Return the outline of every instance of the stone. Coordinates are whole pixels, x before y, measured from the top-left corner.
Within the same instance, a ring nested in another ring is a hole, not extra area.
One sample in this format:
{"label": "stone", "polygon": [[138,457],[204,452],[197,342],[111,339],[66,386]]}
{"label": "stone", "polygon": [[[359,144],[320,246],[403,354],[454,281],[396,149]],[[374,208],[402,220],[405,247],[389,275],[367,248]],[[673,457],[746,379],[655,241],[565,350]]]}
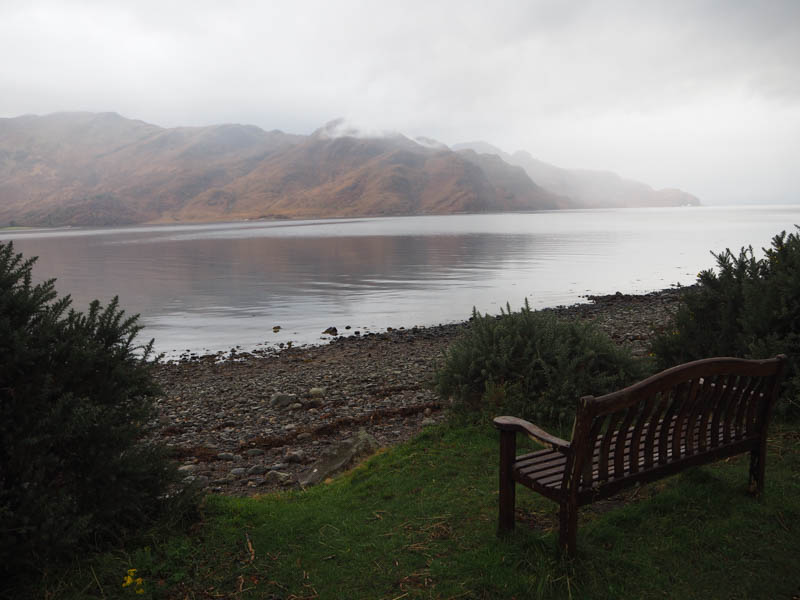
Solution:
{"label": "stone", "polygon": [[260,475],[266,473],[268,469],[263,465],[254,465],[247,469],[246,473],[248,476],[253,475]]}
{"label": "stone", "polygon": [[262,455],[266,452],[263,449],[259,448],[251,448],[245,451],[248,456],[257,456]]}
{"label": "stone", "polygon": [[289,407],[290,410],[296,410],[304,408],[302,404],[298,402],[291,405]]}
{"label": "stone", "polygon": [[426,426],[435,425],[436,421],[430,418],[424,418],[421,423],[422,427]]}
{"label": "stone", "polygon": [[429,408],[425,408],[424,413],[423,413],[425,417],[429,417],[432,413],[432,412],[431,408],[427,407]]}
{"label": "stone", "polygon": [[233,461],[236,459],[236,455],[232,453],[228,452],[222,452],[217,455],[218,460],[229,461]]}
{"label": "stone", "polygon": [[190,473],[196,471],[200,469],[200,466],[195,464],[186,464],[179,467],[178,466],[178,471],[184,473]]}
{"label": "stone", "polygon": [[325,387],[314,387],[309,390],[308,396],[312,398],[321,398],[325,397],[327,390]]}
{"label": "stone", "polygon": [[305,453],[301,450],[291,451],[286,453],[285,460],[290,463],[302,463],[305,459]]}
{"label": "stone", "polygon": [[235,477],[240,477],[245,475],[247,471],[247,469],[243,467],[238,467],[230,470],[229,475]]}
{"label": "stone", "polygon": [[377,440],[371,435],[362,429],[353,437],[344,440],[327,449],[321,458],[297,478],[302,487],[314,485],[341,471],[353,467],[362,459],[374,453],[379,447]]}
{"label": "stone", "polygon": [[284,485],[292,481],[292,475],[288,473],[277,471],[270,471],[265,478],[268,483],[279,484]]}
{"label": "stone", "polygon": [[312,434],[308,432],[302,432],[296,436],[296,440],[299,441],[304,441],[310,439],[312,436]]}
{"label": "stone", "polygon": [[336,327],[332,326],[330,327],[329,327],[321,333],[328,335],[335,336],[339,335],[338,334],[338,331]]}
{"label": "stone", "polygon": [[296,401],[296,395],[283,393],[278,392],[278,393],[273,394],[270,400],[270,406],[274,408],[282,408],[288,406],[292,404]]}

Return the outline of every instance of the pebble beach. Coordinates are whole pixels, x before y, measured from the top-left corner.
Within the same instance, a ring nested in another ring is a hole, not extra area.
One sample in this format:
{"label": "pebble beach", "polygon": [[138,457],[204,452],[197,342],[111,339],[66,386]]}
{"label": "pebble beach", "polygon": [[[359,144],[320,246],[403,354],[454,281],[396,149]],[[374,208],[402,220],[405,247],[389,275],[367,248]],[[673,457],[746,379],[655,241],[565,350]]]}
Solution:
{"label": "pebble beach", "polygon": [[[465,323],[398,329],[361,336],[339,337],[327,345],[287,348],[275,353],[237,353],[194,357],[157,364],[156,375],[164,394],[156,401],[159,417],[154,434],[179,460],[183,478],[214,493],[245,496],[302,487],[304,476],[320,458],[364,429],[378,447],[388,447],[408,440],[425,426],[446,419],[446,402],[432,391],[433,376],[449,345],[469,326]],[[666,330],[679,302],[680,290],[674,288],[641,295],[588,296],[585,303],[550,309],[563,318],[593,321],[618,344],[628,346],[636,356],[647,354],[651,337]]]}

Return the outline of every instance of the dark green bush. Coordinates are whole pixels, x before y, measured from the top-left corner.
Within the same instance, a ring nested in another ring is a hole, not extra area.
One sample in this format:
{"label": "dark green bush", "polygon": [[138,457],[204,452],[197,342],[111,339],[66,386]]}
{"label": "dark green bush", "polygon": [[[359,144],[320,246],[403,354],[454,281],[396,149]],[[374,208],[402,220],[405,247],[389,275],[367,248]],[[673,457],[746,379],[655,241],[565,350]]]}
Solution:
{"label": "dark green bush", "polygon": [[752,247],[744,248],[736,255],[728,249],[714,256],[717,262],[717,272],[709,268],[698,274],[697,284],[685,290],[671,331],[655,339],[652,348],[659,367],[664,368],[687,361],[714,356],[734,356],[750,358],[767,358],[783,352],[789,356],[789,370],[784,387],[783,398],[777,409],[784,414],[800,415],[800,372],[797,367],[800,354],[800,238],[797,233],[787,235],[785,231],[773,238],[771,248],[764,249],[765,257],[756,260]]}
{"label": "dark green bush", "polygon": [[58,298],[52,280],[33,286],[30,273],[35,259],[25,260],[8,244],[0,243],[0,565],[0,572],[21,570],[44,560],[60,557],[142,526],[163,506],[165,493],[176,472],[159,447],[143,442],[146,425],[153,416],[152,398],[157,391],[147,359],[152,348],[133,345],[140,328],[135,317],[126,318],[114,299],[105,309],[95,300],[86,314],[70,309],[70,297]]}
{"label": "dark green bush", "polygon": [[512,312],[509,307],[498,316],[482,315],[475,310],[467,333],[449,348],[443,367],[437,372],[437,391],[444,397],[453,397],[456,411],[486,413],[490,415],[509,414],[537,421],[565,425],[572,422],[577,401],[582,395],[607,393],[624,386],[645,375],[646,365],[632,357],[628,350],[618,347],[602,332],[591,324],[560,320],[552,313],[532,311],[527,302],[519,312]]}

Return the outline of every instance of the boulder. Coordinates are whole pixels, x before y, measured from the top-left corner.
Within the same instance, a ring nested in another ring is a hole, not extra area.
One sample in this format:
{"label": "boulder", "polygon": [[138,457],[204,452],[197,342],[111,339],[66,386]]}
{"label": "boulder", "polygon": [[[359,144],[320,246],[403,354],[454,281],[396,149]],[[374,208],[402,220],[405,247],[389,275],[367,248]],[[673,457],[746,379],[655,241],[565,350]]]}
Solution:
{"label": "boulder", "polygon": [[305,453],[299,449],[297,450],[287,452],[285,458],[288,463],[302,463],[305,459]]}
{"label": "boulder", "polygon": [[288,485],[292,479],[292,475],[288,473],[277,471],[269,471],[266,476],[265,481],[269,483],[284,485]]}
{"label": "boulder", "polygon": [[296,395],[283,393],[278,392],[278,393],[273,394],[270,400],[270,406],[274,408],[282,408],[290,405],[296,402]]}
{"label": "boulder", "polygon": [[339,472],[351,468],[363,459],[373,454],[380,447],[376,439],[364,430],[360,430],[355,436],[342,441],[325,451],[319,460],[312,464],[310,468],[299,475],[298,480],[302,487],[314,485]]}

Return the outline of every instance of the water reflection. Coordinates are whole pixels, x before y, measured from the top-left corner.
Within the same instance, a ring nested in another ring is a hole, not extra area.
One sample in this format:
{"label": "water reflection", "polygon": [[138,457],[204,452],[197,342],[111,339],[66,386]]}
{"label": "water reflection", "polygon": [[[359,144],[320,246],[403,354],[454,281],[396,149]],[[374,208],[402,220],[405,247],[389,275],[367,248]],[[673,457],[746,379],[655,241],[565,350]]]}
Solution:
{"label": "water reflection", "polygon": [[[155,336],[159,351],[210,350],[287,341],[306,343],[319,341],[321,331],[330,325],[358,329],[429,324],[464,319],[473,307],[495,313],[507,300],[516,308],[528,297],[534,307],[575,302],[586,292],[644,291],[692,281],[697,271],[712,264],[708,251],[747,244],[766,245],[772,235],[800,220],[800,211],[793,206],[774,209],[666,209],[554,212],[537,214],[399,218],[202,225],[5,233],[24,254],[40,256],[35,272],[38,278],[58,277],[58,291],[72,295],[79,309],[96,297],[104,301],[117,294],[127,311],[142,313],[149,336]],[[272,333],[273,325],[282,325],[281,333]]]}

